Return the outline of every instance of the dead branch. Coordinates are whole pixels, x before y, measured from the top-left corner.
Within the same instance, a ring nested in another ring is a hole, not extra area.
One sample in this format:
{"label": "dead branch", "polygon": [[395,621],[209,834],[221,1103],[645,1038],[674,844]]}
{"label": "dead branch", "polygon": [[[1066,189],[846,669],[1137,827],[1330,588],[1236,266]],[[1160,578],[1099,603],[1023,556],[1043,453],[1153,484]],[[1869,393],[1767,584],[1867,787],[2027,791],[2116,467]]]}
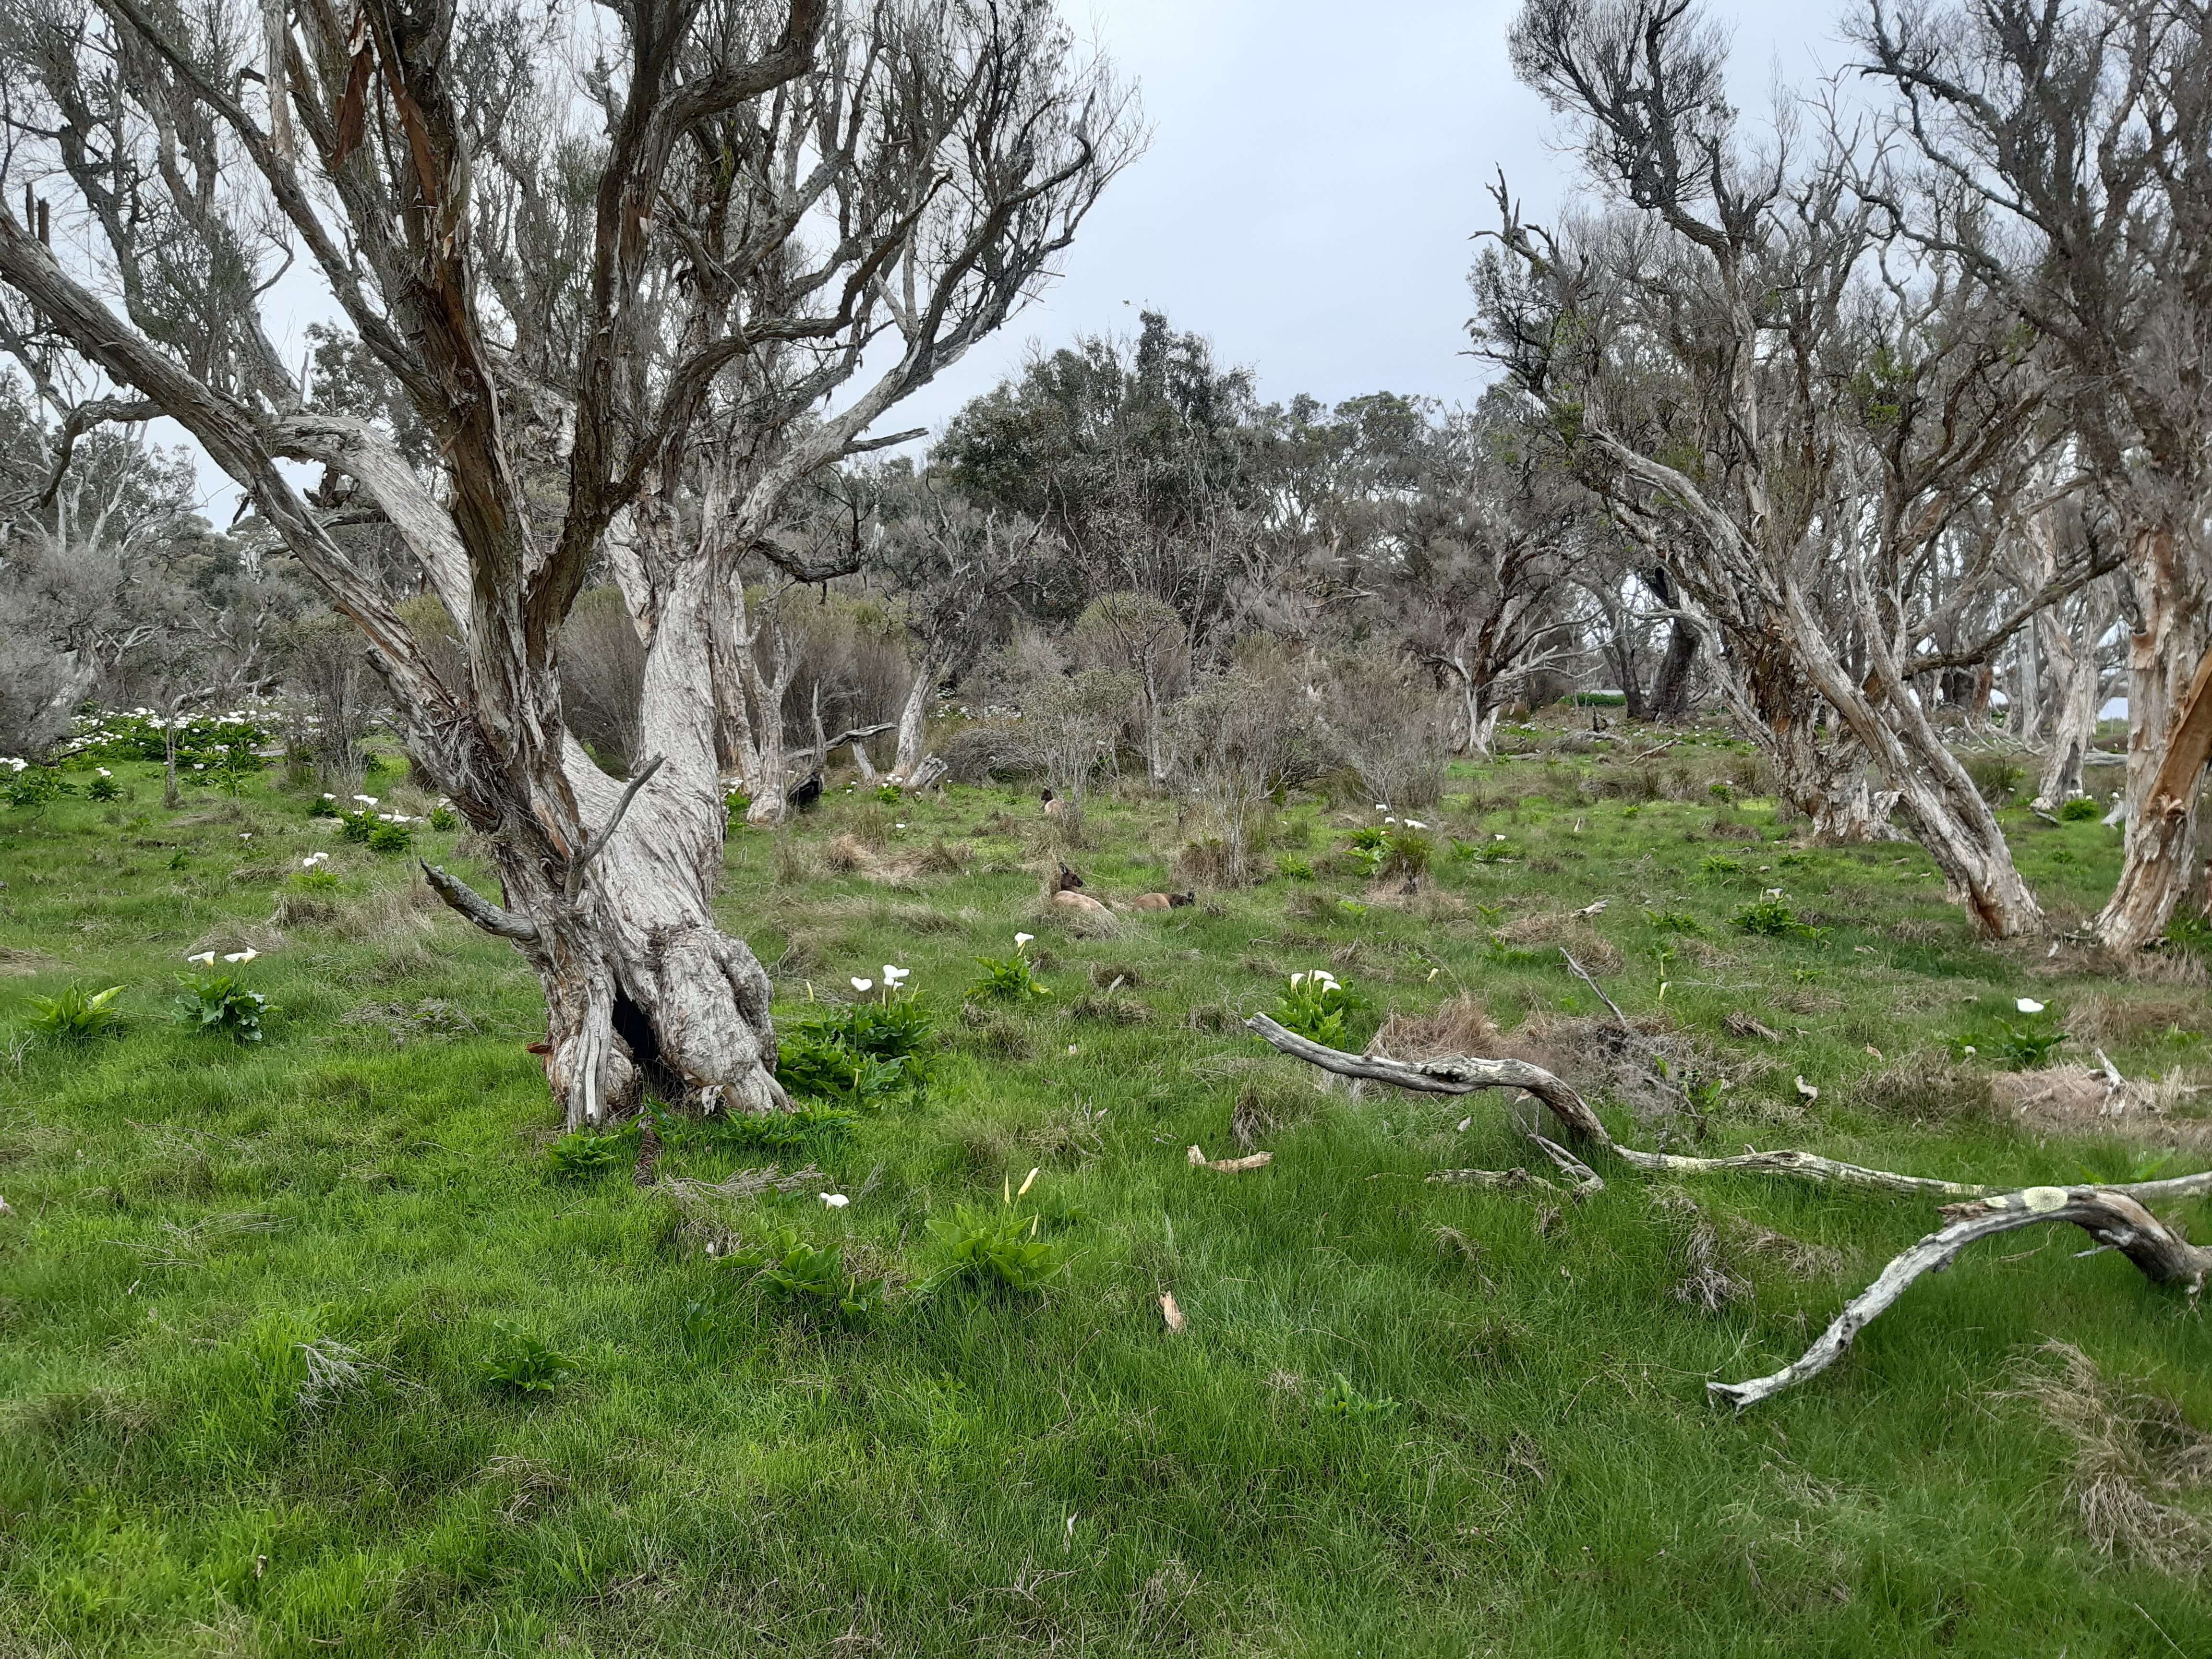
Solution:
{"label": "dead branch", "polygon": [[1414,1091],[1455,1096],[1497,1088],[1519,1089],[1535,1096],[1578,1137],[1609,1147],[1612,1139],[1595,1114],[1571,1086],[1542,1067],[1516,1059],[1494,1060],[1471,1056],[1446,1056],[1415,1063],[1349,1054],[1312,1042],[1291,1031],[1264,1014],[1255,1014],[1246,1023],[1248,1028],[1282,1052],[1338,1074],[1387,1082]]}
{"label": "dead branch", "polygon": [[1563,945],[1559,948],[1563,957],[1572,972],[1587,984],[1611,1012],[1624,1032],[1635,1036],[1635,1030],[1620,1008],[1597,982]]}
{"label": "dead branch", "polygon": [[[2078,1224],[2102,1246],[2121,1251],[2155,1285],[2182,1285],[2192,1297],[2200,1295],[2212,1267],[2212,1250],[2191,1244],[2157,1219],[2127,1188],[2033,1187],[1946,1207],[1947,1224],[1891,1261],[1864,1292],[1851,1301],[1798,1361],[1771,1375],[1735,1383],[1708,1382],[1709,1397],[1741,1410],[1823,1371],[1844,1353],[1860,1330],[1892,1305],[1923,1275],[1947,1268],[1976,1239],[2050,1221]],[[2212,1173],[2173,1182],[2138,1184],[2190,1188],[2197,1193],[2212,1189]]]}
{"label": "dead branch", "polygon": [[528,917],[517,915],[489,902],[465,884],[439,867],[423,863],[421,867],[429,885],[448,906],[485,931],[520,942],[534,941],[538,936],[538,927]]}

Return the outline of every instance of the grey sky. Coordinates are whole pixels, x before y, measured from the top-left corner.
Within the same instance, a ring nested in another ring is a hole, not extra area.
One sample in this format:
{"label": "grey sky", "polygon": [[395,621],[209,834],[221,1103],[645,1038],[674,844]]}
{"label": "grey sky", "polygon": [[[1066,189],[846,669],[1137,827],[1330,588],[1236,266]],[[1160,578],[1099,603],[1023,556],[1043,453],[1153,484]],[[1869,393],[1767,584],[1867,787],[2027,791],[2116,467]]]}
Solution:
{"label": "grey sky", "polygon": [[[1004,331],[890,416],[887,428],[939,428],[963,402],[1017,371],[1033,346],[1057,346],[1079,332],[1134,331],[1138,310],[1150,307],[1213,340],[1220,362],[1257,370],[1262,396],[1278,401],[1305,391],[1329,403],[1378,389],[1470,400],[1483,385],[1480,365],[1464,355],[1471,237],[1492,218],[1486,188],[1500,167],[1533,216],[1551,215],[1574,183],[1574,157],[1556,151],[1557,123],[1510,72],[1504,39],[1519,0],[1063,0],[1068,14],[1140,88],[1152,145],[1105,195],[1064,260],[1065,276]],[[1716,13],[1732,22],[1737,102],[1763,115],[1777,80],[1802,88],[1844,58],[1834,38],[1839,4],[1796,7],[1715,0]],[[225,522],[237,504],[235,488],[204,463],[210,516]],[[306,314],[283,333],[287,351],[297,350]],[[152,434],[165,444],[184,435],[166,420]]]}
{"label": "grey sky", "polygon": [[[1492,220],[1487,189],[1500,166],[1533,216],[1553,212],[1572,179],[1575,158],[1555,151],[1556,122],[1511,76],[1504,41],[1519,0],[1094,0],[1091,30],[1123,72],[1139,82],[1153,144],[1109,191],[1065,259],[1066,276],[1047,295],[904,409],[896,424],[939,426],[964,401],[1018,369],[1033,343],[1052,348],[1079,332],[1133,331],[1139,308],[1164,309],[1177,326],[1210,336],[1223,362],[1255,368],[1270,400],[1307,391],[1328,402],[1382,389],[1468,400],[1481,388],[1481,366],[1464,355],[1471,236]],[[1840,9],[1723,2],[1715,9],[1733,23],[1738,103],[1763,115],[1776,78],[1802,86],[1844,58],[1833,36]],[[1081,25],[1087,0],[1068,0],[1068,14]]]}

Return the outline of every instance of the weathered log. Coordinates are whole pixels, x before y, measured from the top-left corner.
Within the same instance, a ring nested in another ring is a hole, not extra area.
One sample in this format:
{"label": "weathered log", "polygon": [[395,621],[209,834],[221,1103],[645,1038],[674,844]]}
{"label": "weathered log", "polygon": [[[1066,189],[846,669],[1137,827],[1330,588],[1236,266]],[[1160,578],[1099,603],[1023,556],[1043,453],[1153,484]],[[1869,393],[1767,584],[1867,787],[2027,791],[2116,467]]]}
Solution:
{"label": "weathered log", "polygon": [[2121,1251],[2154,1284],[2184,1285],[2192,1297],[2200,1294],[2212,1269],[2212,1250],[2191,1244],[2157,1219],[2136,1196],[2145,1187],[2159,1187],[2175,1195],[2212,1190],[2212,1172],[2170,1182],[2137,1183],[2134,1190],[2102,1187],[2034,1187],[1946,1207],[1947,1224],[1892,1260],[1862,1295],[1852,1300],[1799,1359],[1776,1373],[1740,1382],[1708,1382],[1709,1397],[1742,1410],[1823,1371],[1840,1358],[1859,1332],[1900,1298],[1920,1276],[1948,1267],[1974,1241],[2043,1222],[2071,1222],[2103,1245]]}

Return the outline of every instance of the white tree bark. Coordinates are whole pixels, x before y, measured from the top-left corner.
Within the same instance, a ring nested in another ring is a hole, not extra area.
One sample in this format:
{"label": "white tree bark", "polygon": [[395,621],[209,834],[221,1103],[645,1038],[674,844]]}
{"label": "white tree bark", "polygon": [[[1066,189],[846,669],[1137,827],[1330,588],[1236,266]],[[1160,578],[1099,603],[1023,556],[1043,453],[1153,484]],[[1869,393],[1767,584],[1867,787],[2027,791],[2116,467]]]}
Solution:
{"label": "white tree bark", "polygon": [[2095,646],[2108,623],[2109,607],[2100,585],[2083,594],[2073,608],[2076,616],[2070,622],[2063,607],[2039,615],[2033,626],[2045,665],[2051,718],[2047,752],[2033,804],[2039,811],[2054,812],[2067,800],[2081,793],[2082,764],[2094,741],[2100,683]]}
{"label": "white tree bark", "polygon": [[2125,795],[2126,821],[2123,868],[2114,892],[2094,925],[2100,943],[2115,951],[2139,950],[2160,937],[2192,873],[2188,866],[2208,755],[2212,755],[2212,653],[2209,653],[2205,592],[2194,574],[2207,568],[2206,558],[2182,532],[2161,527],[2141,532],[2129,568],[2141,625],[2131,637],[2129,684],[2130,732]]}

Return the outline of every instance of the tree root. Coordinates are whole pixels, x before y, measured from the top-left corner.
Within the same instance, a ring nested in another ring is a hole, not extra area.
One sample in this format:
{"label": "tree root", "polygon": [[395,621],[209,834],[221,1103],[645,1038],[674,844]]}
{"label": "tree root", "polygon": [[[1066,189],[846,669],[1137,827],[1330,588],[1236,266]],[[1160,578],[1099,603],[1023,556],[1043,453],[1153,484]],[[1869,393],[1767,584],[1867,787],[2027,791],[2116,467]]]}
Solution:
{"label": "tree root", "polygon": [[[1679,1176],[1739,1170],[1785,1175],[1808,1182],[1966,1200],[1945,1206],[1946,1224],[1893,1259],[1865,1291],[1852,1300],[1799,1360],[1773,1375],[1735,1383],[1708,1382],[1710,1398],[1742,1409],[1821,1372],[1843,1354],[1860,1330],[1896,1302],[1918,1277],[1944,1269],[1978,1238],[2046,1222],[2069,1222],[2087,1231],[2100,1247],[2120,1250],[2155,1285],[2179,1285],[2197,1298],[2212,1275],[2212,1250],[2190,1243],[2149,1212],[2148,1203],[2212,1194],[2212,1172],[2134,1183],[2010,1189],[1881,1171],[1793,1149],[1699,1158],[1644,1151],[1615,1143],[1591,1108],[1563,1080],[1529,1062],[1456,1055],[1411,1063],[1336,1050],[1298,1036],[1263,1015],[1255,1015],[1246,1025],[1279,1050],[1336,1074],[1379,1080],[1420,1092],[1456,1096],[1495,1088],[1522,1089],[1544,1103],[1577,1139],[1648,1172]],[[1551,1184],[1519,1169],[1504,1171],[1460,1170],[1433,1171],[1428,1180],[1507,1190]],[[1578,1200],[1605,1188],[1596,1173],[1563,1147],[1529,1129],[1527,1133],[1575,1183]]]}

